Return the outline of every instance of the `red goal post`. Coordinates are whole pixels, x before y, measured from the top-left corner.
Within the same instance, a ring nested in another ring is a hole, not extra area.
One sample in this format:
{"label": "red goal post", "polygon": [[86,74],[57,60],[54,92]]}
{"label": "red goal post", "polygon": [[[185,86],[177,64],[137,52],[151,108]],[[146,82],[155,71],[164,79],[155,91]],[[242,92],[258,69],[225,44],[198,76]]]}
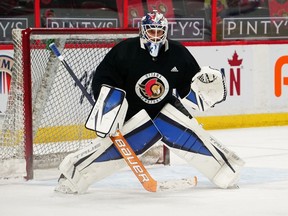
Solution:
{"label": "red goal post", "polygon": [[[85,129],[84,125],[91,108],[90,104],[84,97],[63,66],[47,47],[51,41],[56,43],[62,54],[72,67],[77,76],[91,95],[91,81],[93,72],[109,50],[117,43],[127,38],[138,36],[140,30],[134,29],[66,29],[30,28],[25,30],[17,29],[13,30],[14,60],[11,85],[6,112],[0,135],[0,178],[21,177],[33,179],[33,169],[57,167],[64,157],[68,154],[86,146],[96,137],[95,133]],[[168,152],[165,148],[163,152]]]}

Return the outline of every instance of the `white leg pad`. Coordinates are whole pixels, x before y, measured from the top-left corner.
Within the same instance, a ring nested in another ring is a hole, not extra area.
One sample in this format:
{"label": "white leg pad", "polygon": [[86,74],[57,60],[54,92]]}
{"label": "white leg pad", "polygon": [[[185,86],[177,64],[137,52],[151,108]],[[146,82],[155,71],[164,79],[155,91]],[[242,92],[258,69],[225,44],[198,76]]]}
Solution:
{"label": "white leg pad", "polygon": [[[184,159],[202,173],[216,185],[221,188],[226,188],[233,187],[237,182],[241,168],[244,166],[244,161],[238,157],[235,153],[224,146],[201,127],[198,123],[196,119],[190,119],[170,104],[168,104],[161,110],[161,114],[162,114],[170,119],[168,123],[175,122],[175,125],[179,124],[190,130],[202,141],[204,145],[209,151],[212,155],[207,155],[196,153],[191,151],[187,151],[176,148],[167,143],[165,145],[169,147],[175,154]],[[163,128],[159,129],[165,138],[165,132],[169,137],[169,131],[167,131]],[[183,134],[187,132],[186,130],[183,130]],[[189,143],[184,144],[189,146]],[[179,139],[183,139],[180,136]]]}
{"label": "white leg pad", "polygon": [[[62,162],[59,167],[59,169],[64,176],[59,181],[59,185],[54,189],[59,192],[66,193],[85,193],[90,185],[94,182],[102,179],[114,173],[122,168],[126,166],[126,162],[122,159],[113,160],[98,162],[94,161],[109,148],[113,144],[110,138],[108,137],[103,139],[99,138],[93,140],[92,144],[78,151],[67,156]],[[122,130],[122,134],[126,134],[134,130],[147,123],[154,125],[146,111],[142,110],[128,121],[124,126]],[[141,143],[141,145],[151,145],[158,140],[154,140]],[[154,126],[154,131],[159,141],[161,139],[161,135]],[[150,149],[148,148],[146,152]]]}
{"label": "white leg pad", "polygon": [[[234,157],[234,156],[238,157],[234,154],[234,152],[232,156],[228,158],[229,163],[230,163],[231,167],[228,166],[226,163],[222,165],[221,170],[220,168],[214,177],[213,176],[212,182],[214,182],[214,184],[222,188],[235,188],[236,185],[237,187],[238,180],[239,182],[241,168],[244,166],[244,162],[243,160],[239,158],[235,160]],[[234,170],[234,171],[231,170],[231,168],[232,166]]]}

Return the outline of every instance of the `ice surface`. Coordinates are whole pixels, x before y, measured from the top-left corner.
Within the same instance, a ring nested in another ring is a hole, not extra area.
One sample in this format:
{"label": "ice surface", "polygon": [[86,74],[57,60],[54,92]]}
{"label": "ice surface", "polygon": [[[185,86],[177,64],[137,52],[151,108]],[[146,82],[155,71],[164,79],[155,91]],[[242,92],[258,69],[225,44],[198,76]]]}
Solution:
{"label": "ice surface", "polygon": [[288,216],[288,126],[284,127],[270,127],[222,130],[214,130],[210,131],[218,140],[241,156],[245,160],[246,164],[239,183],[240,189],[218,189],[192,167],[186,165],[183,160],[172,155],[171,166],[161,166],[147,167],[153,177],[157,180],[179,179],[185,177],[198,176],[198,187],[183,191],[151,193],[144,190],[132,172],[128,169],[124,169],[105,179],[92,185],[86,194],[80,195],[66,195],[53,192],[59,174],[56,169],[36,171],[34,180],[30,181],[12,182],[2,181],[0,185],[0,216],[91,216],[140,216],[149,215],[178,216],[182,215],[199,216]]}

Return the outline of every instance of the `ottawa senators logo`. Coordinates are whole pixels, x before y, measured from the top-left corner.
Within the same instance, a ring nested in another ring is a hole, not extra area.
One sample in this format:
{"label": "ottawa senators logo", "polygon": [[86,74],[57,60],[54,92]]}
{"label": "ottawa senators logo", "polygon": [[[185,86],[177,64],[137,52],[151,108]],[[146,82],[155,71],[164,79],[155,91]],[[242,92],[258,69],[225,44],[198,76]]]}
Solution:
{"label": "ottawa senators logo", "polygon": [[137,95],[145,102],[150,104],[154,104],[160,102],[167,94],[169,90],[169,85],[165,77],[155,72],[152,72],[141,77],[136,84],[135,89]]}
{"label": "ottawa senators logo", "polygon": [[159,81],[158,83],[156,77],[155,79],[147,80],[149,81],[145,84],[139,84],[140,90],[143,94],[144,95],[148,98],[155,99],[155,98],[159,98],[164,92],[164,87]]}

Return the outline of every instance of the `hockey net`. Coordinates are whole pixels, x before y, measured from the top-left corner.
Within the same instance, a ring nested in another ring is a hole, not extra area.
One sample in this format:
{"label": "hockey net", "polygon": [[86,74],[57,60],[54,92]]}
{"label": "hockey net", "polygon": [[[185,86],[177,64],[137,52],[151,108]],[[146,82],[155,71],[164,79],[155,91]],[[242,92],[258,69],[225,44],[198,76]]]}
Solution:
{"label": "hockey net", "polygon": [[91,108],[90,104],[83,95],[63,66],[48,48],[48,43],[55,42],[62,54],[72,67],[77,76],[90,95],[91,93],[91,84],[93,72],[109,50],[117,43],[127,38],[136,36],[138,32],[134,30],[104,29],[28,29],[22,30],[16,28],[13,32],[14,54],[14,61],[11,86],[4,120],[0,134],[0,178],[23,177],[33,179],[33,169],[57,167],[64,157],[68,154],[86,146],[90,141],[96,137],[95,133],[85,129],[84,124]]}

